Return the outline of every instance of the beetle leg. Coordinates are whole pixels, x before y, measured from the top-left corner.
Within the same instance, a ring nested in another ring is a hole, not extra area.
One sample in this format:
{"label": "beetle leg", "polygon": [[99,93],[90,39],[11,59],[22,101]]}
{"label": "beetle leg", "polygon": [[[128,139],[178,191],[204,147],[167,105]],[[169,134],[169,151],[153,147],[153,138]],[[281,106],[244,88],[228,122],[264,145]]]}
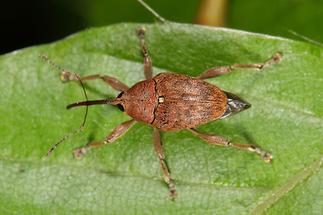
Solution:
{"label": "beetle leg", "polygon": [[259,155],[266,163],[270,163],[272,161],[273,157],[271,154],[254,145],[248,144],[234,144],[222,137],[221,136],[211,135],[203,133],[200,132],[195,129],[189,129],[192,133],[205,141],[210,144],[214,144],[214,145],[231,147],[236,148],[242,150],[253,152]]}
{"label": "beetle leg", "polygon": [[72,72],[66,70],[49,59],[49,57],[45,55],[42,55],[39,57],[51,65],[52,67],[61,72],[60,77],[63,82],[72,81],[85,81],[90,80],[101,79],[102,80],[115,89],[119,91],[125,91],[129,89],[129,87],[125,84],[115,78],[109,76],[103,75],[98,74],[81,77],[76,73]]}
{"label": "beetle leg", "polygon": [[154,128],[153,136],[154,142],[154,147],[157,155],[159,159],[162,171],[163,171],[164,179],[168,186],[170,194],[171,199],[175,199],[176,195],[177,195],[175,185],[170,173],[169,169],[165,160],[165,157],[163,149],[160,135],[160,131],[156,128]]}
{"label": "beetle leg", "polygon": [[152,77],[152,69],[153,71],[152,65],[152,61],[148,53],[148,49],[145,43],[145,38],[144,40],[145,34],[146,29],[143,27],[141,27],[137,29],[137,34],[139,38],[140,46],[142,54],[144,58],[144,72],[146,79],[151,79]]}
{"label": "beetle leg", "polygon": [[276,53],[276,54],[272,56],[273,57],[263,63],[247,64],[234,64],[230,66],[223,66],[211,68],[203,72],[201,75],[197,76],[197,78],[204,79],[215,77],[219,76],[223,74],[228,73],[236,69],[254,69],[261,70],[266,67],[270,66],[277,63],[282,59],[282,55],[280,53]]}
{"label": "beetle leg", "polygon": [[102,141],[95,141],[91,142],[85,146],[78,148],[74,150],[74,157],[77,159],[79,159],[86,153],[90,150],[94,148],[97,148],[102,146],[113,142],[128,131],[136,122],[134,119],[131,119],[131,120],[124,122],[118,126]]}
{"label": "beetle leg", "polygon": [[106,83],[116,90],[121,91],[125,91],[129,89],[129,87],[125,84],[115,78],[111,77],[112,76],[102,75],[98,74],[81,77],[80,76],[78,80],[78,74],[63,70],[61,73],[61,80],[65,82],[70,81],[78,81],[79,79],[84,82],[85,81],[99,79],[103,80]]}

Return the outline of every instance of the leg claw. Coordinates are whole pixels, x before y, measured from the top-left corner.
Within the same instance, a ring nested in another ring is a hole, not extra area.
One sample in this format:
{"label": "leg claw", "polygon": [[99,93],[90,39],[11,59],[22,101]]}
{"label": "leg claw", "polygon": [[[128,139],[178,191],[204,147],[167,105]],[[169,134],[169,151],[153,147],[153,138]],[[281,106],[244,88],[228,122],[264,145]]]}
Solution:
{"label": "leg claw", "polygon": [[175,189],[171,189],[173,190],[170,190],[169,194],[172,201],[173,200],[174,201],[177,197],[177,193]]}
{"label": "leg claw", "polygon": [[74,153],[74,158],[78,160],[80,160],[86,152],[86,149],[83,147],[79,148],[78,148],[74,150],[73,155]]}
{"label": "leg claw", "polygon": [[270,153],[266,152],[262,155],[262,159],[267,163],[271,163],[273,159],[273,157]]}

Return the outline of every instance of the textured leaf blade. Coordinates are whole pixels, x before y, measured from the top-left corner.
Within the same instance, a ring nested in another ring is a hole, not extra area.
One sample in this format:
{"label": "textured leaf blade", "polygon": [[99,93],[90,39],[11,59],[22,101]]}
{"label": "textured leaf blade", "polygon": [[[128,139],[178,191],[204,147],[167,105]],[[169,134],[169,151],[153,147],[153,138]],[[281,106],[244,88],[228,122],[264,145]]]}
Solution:
{"label": "textured leaf blade", "polygon": [[[218,29],[172,23],[162,25],[147,25],[147,41],[154,65],[154,72],[172,71],[193,76],[212,66],[239,63],[262,62],[278,51],[283,53],[283,62],[261,72],[249,71],[238,71],[208,81],[243,97],[253,105],[251,109],[231,118],[201,126],[201,130],[230,138],[237,142],[254,143],[272,152],[275,157],[274,165],[266,165],[255,155],[235,150],[209,146],[186,131],[162,134],[168,161],[177,184],[180,198],[175,202],[169,201],[166,188],[161,177],[158,161],[153,150],[151,128],[140,123],[114,144],[91,152],[81,161],[74,160],[71,153],[73,149],[95,139],[101,139],[117,125],[129,118],[115,108],[102,106],[91,107],[87,127],[84,133],[69,140],[58,148],[50,159],[41,159],[51,145],[69,130],[76,128],[83,118],[84,109],[64,110],[67,104],[84,99],[80,88],[76,83],[60,84],[58,73],[38,59],[39,54],[45,54],[68,70],[77,71],[80,75],[102,73],[116,77],[130,86],[144,78],[142,61],[135,30],[141,24],[123,24],[88,30],[52,44],[30,48],[5,55],[0,58],[1,82],[0,130],[2,138],[0,147],[1,165],[0,187],[2,211],[7,212],[13,211],[31,213],[40,213],[52,211],[59,213],[73,213],[149,214],[158,213],[179,214],[195,213],[212,214],[246,214],[260,207],[260,212],[275,206],[289,191],[271,203],[261,207],[262,203],[267,201],[294,177],[314,164],[319,164],[294,186],[296,187],[312,176],[319,177],[318,171],[321,167],[322,152],[323,100],[322,49],[308,44],[274,37],[224,29]],[[87,90],[91,99],[116,96],[117,92],[99,82],[87,83]],[[311,189],[319,189],[318,183]]]}

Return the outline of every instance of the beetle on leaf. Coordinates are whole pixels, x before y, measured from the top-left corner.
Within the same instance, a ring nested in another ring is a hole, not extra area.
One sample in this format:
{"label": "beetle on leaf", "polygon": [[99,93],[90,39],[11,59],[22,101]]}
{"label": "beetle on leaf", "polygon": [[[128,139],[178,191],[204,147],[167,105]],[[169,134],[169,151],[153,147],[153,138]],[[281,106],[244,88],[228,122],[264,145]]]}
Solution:
{"label": "beetle on leaf", "polygon": [[[145,35],[145,28],[142,27],[137,30],[141,50],[143,55],[144,69],[146,80],[137,83],[130,88],[125,84],[115,78],[105,75],[98,74],[81,77],[77,74],[58,68],[61,72],[61,77],[62,81],[79,81],[83,86],[83,82],[91,80],[100,79],[115,89],[121,92],[115,99],[92,100],[88,100],[68,105],[67,109],[82,106],[87,106],[103,104],[115,105],[122,111],[129,115],[132,119],[122,123],[113,130],[104,140],[91,142],[84,146],[74,150],[74,154],[75,158],[79,159],[85,154],[92,149],[112,143],[129,130],[132,126],[138,122],[143,122],[153,127],[153,141],[155,150],[160,162],[165,181],[169,189],[170,196],[173,200],[177,194],[175,185],[166,162],[161,140],[160,131],[179,131],[185,129],[191,131],[195,135],[210,144],[235,148],[256,153],[266,162],[272,162],[272,155],[257,146],[249,144],[240,144],[232,143],[228,140],[220,136],[207,134],[200,132],[195,128],[201,125],[212,121],[221,119],[248,109],[251,105],[237,96],[231,93],[222,90],[216,86],[204,81],[204,79],[213,78],[232,71],[236,69],[255,69],[259,70],[279,62],[283,56],[278,53],[264,63],[246,64],[236,64],[229,66],[223,66],[211,68],[205,71],[200,75],[196,77],[190,77],[185,75],[172,73],[161,73],[153,77],[152,72],[152,61],[148,53],[148,49],[144,39]],[[48,151],[47,155],[50,155],[57,146],[68,137],[65,137]],[[57,68],[48,58],[43,56],[44,59]]]}

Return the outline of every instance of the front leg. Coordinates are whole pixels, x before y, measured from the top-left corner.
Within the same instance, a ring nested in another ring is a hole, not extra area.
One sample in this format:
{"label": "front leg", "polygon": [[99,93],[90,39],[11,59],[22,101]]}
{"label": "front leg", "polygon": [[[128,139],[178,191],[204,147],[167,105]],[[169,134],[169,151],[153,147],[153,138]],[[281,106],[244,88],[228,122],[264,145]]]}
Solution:
{"label": "front leg", "polygon": [[133,119],[130,120],[125,122],[124,122],[115,128],[105,139],[106,140],[98,141],[94,141],[82,147],[78,148],[74,150],[74,157],[77,159],[79,159],[90,150],[94,148],[97,148],[113,142],[128,131],[137,121],[136,121]]}
{"label": "front leg", "polygon": [[211,68],[203,72],[201,75],[197,76],[197,78],[204,79],[215,77],[219,76],[223,74],[228,73],[236,69],[254,69],[261,70],[266,67],[270,66],[277,63],[282,59],[282,55],[280,53],[276,53],[273,57],[263,63],[245,64],[234,64],[230,66],[223,66]]}
{"label": "front leg", "polygon": [[102,80],[116,90],[121,92],[124,91],[128,90],[129,88],[128,86],[119,80],[113,77],[106,75],[97,74],[80,77],[78,74],[64,70],[62,71],[61,72],[61,80],[64,82],[81,80],[83,82],[91,80],[101,79]]}
{"label": "front leg", "polygon": [[58,71],[60,71],[60,77],[61,81],[65,82],[72,81],[79,81],[84,82],[90,80],[102,79],[104,82],[112,87],[116,90],[121,91],[125,91],[129,89],[127,85],[115,78],[110,76],[97,74],[93,75],[90,75],[82,77],[78,74],[74,72],[69,71],[63,68],[49,59],[49,57],[45,55],[40,55],[41,59],[48,63],[54,68]]}

